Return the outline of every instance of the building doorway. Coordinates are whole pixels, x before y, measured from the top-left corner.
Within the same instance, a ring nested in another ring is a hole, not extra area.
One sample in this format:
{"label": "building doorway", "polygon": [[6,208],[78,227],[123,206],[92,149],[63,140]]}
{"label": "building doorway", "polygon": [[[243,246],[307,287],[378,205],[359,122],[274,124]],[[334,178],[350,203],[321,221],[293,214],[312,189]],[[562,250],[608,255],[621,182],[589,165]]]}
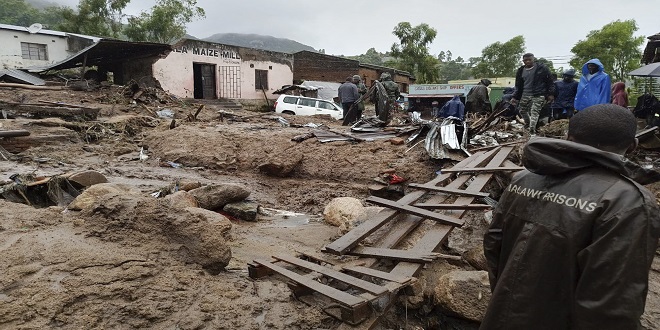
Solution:
{"label": "building doorway", "polygon": [[216,88],[216,75],[215,70],[216,66],[212,64],[193,63],[194,85],[194,99],[214,99],[217,97]]}

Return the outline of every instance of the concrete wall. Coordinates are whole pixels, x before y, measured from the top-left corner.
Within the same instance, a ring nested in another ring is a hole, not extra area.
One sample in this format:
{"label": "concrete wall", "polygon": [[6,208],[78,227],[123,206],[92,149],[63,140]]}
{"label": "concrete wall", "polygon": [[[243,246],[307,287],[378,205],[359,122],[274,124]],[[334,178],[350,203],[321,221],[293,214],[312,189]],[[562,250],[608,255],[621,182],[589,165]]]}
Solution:
{"label": "concrete wall", "polygon": [[343,83],[348,76],[352,76],[360,72],[359,61],[323,54],[307,51],[302,51],[294,54],[294,62],[295,64],[293,82],[300,83],[306,80],[317,81],[336,82]]}
{"label": "concrete wall", "polygon": [[[12,30],[0,29],[0,68],[20,68],[45,65],[60,61],[74,54],[68,51],[66,36],[60,36],[40,34],[32,34],[25,32]],[[48,60],[31,60],[22,58],[21,42],[25,42],[46,45]]]}
{"label": "concrete wall", "polygon": [[216,98],[223,98],[253,100],[264,100],[264,94],[262,90],[257,90],[255,83],[255,70],[268,70],[268,88],[266,95],[268,99],[275,99],[279,96],[271,93],[283,86],[291,84],[293,80],[293,56],[289,54],[259,50],[194,40],[183,40],[174,46],[175,51],[171,52],[166,58],[158,60],[153,66],[154,77],[159,81],[163,89],[179,97],[194,98],[194,79],[193,64],[206,64],[215,65],[216,85]]}

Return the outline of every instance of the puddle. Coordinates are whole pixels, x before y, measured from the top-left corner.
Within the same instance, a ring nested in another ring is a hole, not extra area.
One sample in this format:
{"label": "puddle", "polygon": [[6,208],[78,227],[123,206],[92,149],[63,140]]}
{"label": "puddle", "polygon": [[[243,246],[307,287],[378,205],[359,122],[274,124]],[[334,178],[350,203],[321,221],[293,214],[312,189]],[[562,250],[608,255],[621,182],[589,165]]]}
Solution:
{"label": "puddle", "polygon": [[310,224],[311,223],[317,223],[322,220],[320,216],[317,216],[275,209],[263,208],[262,211],[263,214],[259,221],[264,221],[265,227],[272,227],[281,228],[298,227]]}

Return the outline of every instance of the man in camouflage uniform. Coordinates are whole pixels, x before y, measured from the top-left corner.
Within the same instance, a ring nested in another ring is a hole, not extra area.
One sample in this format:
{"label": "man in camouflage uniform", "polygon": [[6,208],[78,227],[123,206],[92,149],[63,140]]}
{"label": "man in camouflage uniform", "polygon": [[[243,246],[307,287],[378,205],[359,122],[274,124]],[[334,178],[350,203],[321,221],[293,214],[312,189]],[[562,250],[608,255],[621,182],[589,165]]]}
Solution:
{"label": "man in camouflage uniform", "polygon": [[536,130],[541,110],[546,100],[550,103],[554,101],[555,85],[550,72],[548,68],[541,63],[537,62],[533,54],[529,53],[523,55],[523,61],[524,65],[519,68],[516,75],[516,91],[510,103],[515,106],[519,103],[520,112],[529,128],[530,135],[536,135]]}
{"label": "man in camouflage uniform", "polygon": [[[387,93],[388,99],[387,105],[385,113],[379,114],[379,118],[384,121],[388,122],[396,116],[397,112],[397,108],[396,101],[400,96],[400,92],[398,84],[392,80],[391,74],[387,72],[383,72],[380,77],[380,81],[384,87]],[[384,116],[387,116],[386,120],[383,119]]]}
{"label": "man in camouflage uniform", "polygon": [[[368,90],[366,86],[362,81],[361,77],[358,75],[354,75],[353,78],[353,83],[357,86],[360,97],[361,99],[368,91]],[[357,121],[361,118],[365,108],[364,101],[360,101],[357,105]]]}

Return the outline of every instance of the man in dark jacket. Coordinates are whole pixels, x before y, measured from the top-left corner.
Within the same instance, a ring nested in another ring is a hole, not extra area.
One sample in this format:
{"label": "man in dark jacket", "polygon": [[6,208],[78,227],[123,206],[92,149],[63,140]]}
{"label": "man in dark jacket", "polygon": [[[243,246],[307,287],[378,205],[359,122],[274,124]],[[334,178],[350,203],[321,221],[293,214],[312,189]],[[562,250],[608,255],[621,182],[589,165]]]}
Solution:
{"label": "man in dark jacket", "polygon": [[555,82],[555,99],[552,105],[553,118],[556,120],[561,119],[570,119],[575,111],[574,104],[576,93],[577,95],[578,82],[574,80],[575,73],[575,69],[569,69],[564,72],[562,76],[563,79]]}
{"label": "man in dark jacket", "polygon": [[472,88],[470,90],[466,96],[465,112],[470,113],[489,113],[493,110],[489,98],[489,94],[488,87],[492,82],[488,79],[480,79],[480,82]]}
{"label": "man in dark jacket", "polygon": [[503,194],[494,212],[492,223],[484,239],[484,247],[493,293],[480,329],[641,329],[639,317],[643,314],[648,286],[648,275],[660,234],[659,210],[654,195],[641,185],[658,180],[660,174],[640,167],[626,160],[623,155],[636,147],[636,120],[629,110],[611,104],[591,106],[572,117],[569,125],[568,140],[544,138],[534,138],[525,146],[523,162],[527,170],[517,173]]}
{"label": "man in dark jacket", "polygon": [[345,82],[339,86],[338,91],[338,96],[343,109],[343,116],[345,119],[353,104],[360,98],[358,88],[353,82],[353,77],[347,77]]}
{"label": "man in dark jacket", "polygon": [[552,102],[554,99],[554,81],[548,68],[541,63],[537,62],[533,54],[527,53],[523,55],[523,61],[524,65],[519,68],[516,74],[516,82],[515,80],[516,93],[511,101],[513,105],[519,104],[520,112],[529,128],[530,134],[535,135],[539,117],[545,101]]}
{"label": "man in dark jacket", "polygon": [[454,95],[452,99],[446,102],[440,110],[437,117],[445,118],[454,117],[464,121],[464,113],[465,107],[461,100],[459,95]]}

